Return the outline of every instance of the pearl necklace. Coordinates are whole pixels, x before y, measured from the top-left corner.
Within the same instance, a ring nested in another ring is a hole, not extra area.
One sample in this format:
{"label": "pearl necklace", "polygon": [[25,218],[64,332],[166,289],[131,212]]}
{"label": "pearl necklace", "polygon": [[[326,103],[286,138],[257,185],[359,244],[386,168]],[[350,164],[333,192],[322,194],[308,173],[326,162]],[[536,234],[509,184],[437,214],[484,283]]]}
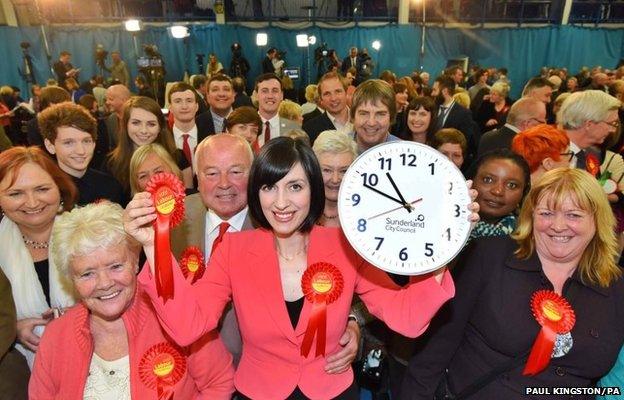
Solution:
{"label": "pearl necklace", "polygon": [[33,240],[28,239],[25,235],[21,235],[23,240],[26,245],[36,249],[48,249],[49,245],[49,241],[42,242],[38,242]]}
{"label": "pearl necklace", "polygon": [[330,220],[334,219],[338,217],[338,214],[331,216],[329,216],[323,212],[323,217],[326,219]]}

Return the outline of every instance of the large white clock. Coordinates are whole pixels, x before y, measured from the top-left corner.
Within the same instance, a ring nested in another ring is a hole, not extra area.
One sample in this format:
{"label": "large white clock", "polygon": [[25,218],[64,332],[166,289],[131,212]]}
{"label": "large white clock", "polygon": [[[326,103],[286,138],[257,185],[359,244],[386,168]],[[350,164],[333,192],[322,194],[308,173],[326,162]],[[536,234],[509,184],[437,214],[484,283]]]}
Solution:
{"label": "large white clock", "polygon": [[457,255],[464,245],[470,233],[469,211],[467,207],[471,201],[465,179],[457,167],[441,153],[426,145],[407,141],[397,141],[380,144],[366,151],[357,158],[344,175],[339,194],[338,207],[341,226],[347,238],[355,250],[370,263],[388,272],[405,275],[417,275],[433,271],[445,265]]}

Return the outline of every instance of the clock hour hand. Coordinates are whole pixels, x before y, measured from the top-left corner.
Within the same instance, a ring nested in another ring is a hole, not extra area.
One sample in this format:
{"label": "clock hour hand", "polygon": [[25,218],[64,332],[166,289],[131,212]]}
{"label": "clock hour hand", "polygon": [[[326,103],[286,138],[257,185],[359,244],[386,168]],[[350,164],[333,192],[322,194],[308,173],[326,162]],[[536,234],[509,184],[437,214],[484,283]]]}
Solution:
{"label": "clock hour hand", "polygon": [[364,183],[363,186],[372,191],[378,193],[378,194],[387,198],[399,204],[404,205],[404,202],[379,190],[373,187],[368,185],[369,184]]}
{"label": "clock hour hand", "polygon": [[[368,218],[367,219],[367,220],[371,220],[376,218],[390,213],[398,210],[402,208],[404,208],[404,206],[401,206],[396,208],[377,214],[372,216]],[[411,206],[423,200],[423,198],[419,198],[409,203],[410,207]]]}
{"label": "clock hour hand", "polygon": [[406,201],[402,194],[399,190],[396,184],[391,176],[389,172],[387,172],[386,175],[400,199],[402,203],[404,208],[409,212],[411,213],[412,211],[412,206],[406,202]]}

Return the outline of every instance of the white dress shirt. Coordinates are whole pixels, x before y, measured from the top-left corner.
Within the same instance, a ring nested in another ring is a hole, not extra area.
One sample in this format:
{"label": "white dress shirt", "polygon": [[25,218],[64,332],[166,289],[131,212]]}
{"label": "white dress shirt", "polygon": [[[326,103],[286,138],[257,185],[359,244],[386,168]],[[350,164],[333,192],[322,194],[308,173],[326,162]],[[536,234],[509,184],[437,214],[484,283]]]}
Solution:
{"label": "white dress shirt", "polygon": [[[270,128],[270,139],[272,139],[280,136],[280,119],[279,114],[277,114],[269,120]],[[262,124],[262,128],[258,136],[258,144],[261,148],[264,144],[264,133],[266,128],[266,124],[267,120],[261,116]]]}
{"label": "white dress shirt", "polygon": [[248,207],[245,208],[226,221],[222,220],[215,212],[209,209],[206,215],[205,244],[204,252],[206,259],[206,261],[210,259],[213,243],[218,236],[219,232],[219,227],[222,222],[226,222],[230,224],[227,232],[237,232],[241,231],[248,212]]}
{"label": "white dress shirt", "polygon": [[183,136],[185,134],[189,134],[189,140],[188,140],[193,160],[195,156],[195,149],[198,143],[198,130],[196,124],[189,132],[184,132],[182,131],[174,125],[172,130],[176,147],[181,150],[183,150],[183,141],[184,143]]}
{"label": "white dress shirt", "polygon": [[[341,132],[342,133],[348,134],[354,131],[353,125],[350,121],[349,117],[348,116],[347,121],[345,124],[341,124],[337,119],[337,118],[328,112],[327,111],[327,116],[335,127],[337,131]],[[346,111],[348,111],[348,115],[350,115],[349,110]]]}

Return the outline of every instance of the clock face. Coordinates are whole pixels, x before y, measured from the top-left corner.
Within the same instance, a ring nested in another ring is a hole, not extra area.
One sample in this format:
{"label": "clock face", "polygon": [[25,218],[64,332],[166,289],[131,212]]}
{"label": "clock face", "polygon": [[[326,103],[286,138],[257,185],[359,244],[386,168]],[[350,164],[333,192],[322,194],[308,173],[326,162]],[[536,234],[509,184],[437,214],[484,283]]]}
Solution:
{"label": "clock face", "polygon": [[434,271],[452,260],[463,247],[470,233],[469,212],[467,206],[471,202],[465,179],[457,167],[441,153],[426,145],[407,141],[396,141],[381,144],[366,151],[356,159],[345,174],[340,188],[338,204],[341,226],[347,238],[355,250],[370,263],[388,272],[405,275],[416,275]]}

